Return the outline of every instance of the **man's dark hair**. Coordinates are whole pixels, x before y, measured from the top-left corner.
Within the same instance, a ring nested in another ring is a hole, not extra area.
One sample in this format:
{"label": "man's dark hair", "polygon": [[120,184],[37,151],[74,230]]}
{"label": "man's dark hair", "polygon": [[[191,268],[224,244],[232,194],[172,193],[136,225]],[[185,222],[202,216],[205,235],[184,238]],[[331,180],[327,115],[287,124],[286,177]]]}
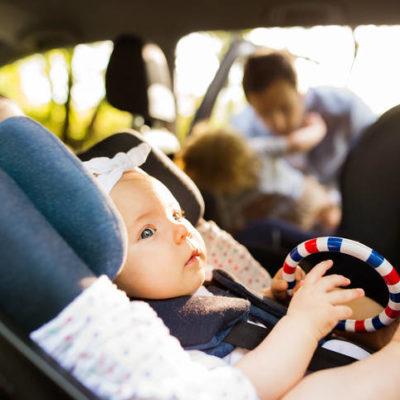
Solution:
{"label": "man's dark hair", "polygon": [[297,76],[289,57],[281,53],[257,54],[257,53],[248,57],[245,63],[242,85],[246,96],[248,99],[249,94],[263,91],[278,79],[284,79],[297,88]]}

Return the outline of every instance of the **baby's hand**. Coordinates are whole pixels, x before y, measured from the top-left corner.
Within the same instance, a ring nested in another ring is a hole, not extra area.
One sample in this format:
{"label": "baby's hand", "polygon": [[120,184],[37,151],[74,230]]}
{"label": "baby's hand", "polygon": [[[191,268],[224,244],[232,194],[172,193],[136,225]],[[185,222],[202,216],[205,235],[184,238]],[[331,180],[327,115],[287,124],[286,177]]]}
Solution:
{"label": "baby's hand", "polygon": [[[276,300],[286,305],[288,304],[291,298],[287,293],[288,285],[287,281],[283,279],[283,268],[280,268],[273,278],[271,282],[271,286],[263,291],[263,294],[266,296]],[[300,287],[301,281],[305,278],[306,274],[301,267],[297,266],[296,270],[295,275],[296,284],[293,290],[294,294]]]}
{"label": "baby's hand", "polygon": [[336,325],[340,320],[349,318],[352,314],[351,307],[342,305],[365,295],[363,289],[352,289],[334,290],[341,286],[346,286],[350,284],[350,280],[342,275],[332,275],[324,276],[325,272],[333,265],[333,261],[329,260],[318,264],[309,272],[292,299],[287,312],[288,317],[297,319],[298,324],[309,331],[312,336],[318,341],[329,333]]}

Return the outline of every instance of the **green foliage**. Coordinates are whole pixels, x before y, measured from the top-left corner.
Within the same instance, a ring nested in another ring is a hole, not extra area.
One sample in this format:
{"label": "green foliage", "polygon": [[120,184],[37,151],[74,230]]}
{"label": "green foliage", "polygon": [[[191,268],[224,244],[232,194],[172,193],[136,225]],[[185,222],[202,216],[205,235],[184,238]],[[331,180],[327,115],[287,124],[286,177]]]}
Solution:
{"label": "green foliage", "polygon": [[[79,107],[72,97],[75,82],[73,72],[74,53],[75,49],[56,49],[45,53],[31,56],[0,68],[0,93],[10,98],[20,105],[26,115],[39,122],[59,137],[76,152],[114,133],[130,127],[132,123],[132,117],[130,113],[120,111],[114,108],[103,98],[98,99],[96,105],[89,107]],[[36,92],[24,86],[23,75],[28,67],[35,66],[35,74],[29,78],[40,82],[43,86],[37,86]],[[60,96],[56,93],[54,73],[57,66],[58,72],[65,81],[65,98],[60,101]],[[35,101],[34,96],[39,93],[48,93],[47,101]],[[104,83],[104,69],[101,74]]]}

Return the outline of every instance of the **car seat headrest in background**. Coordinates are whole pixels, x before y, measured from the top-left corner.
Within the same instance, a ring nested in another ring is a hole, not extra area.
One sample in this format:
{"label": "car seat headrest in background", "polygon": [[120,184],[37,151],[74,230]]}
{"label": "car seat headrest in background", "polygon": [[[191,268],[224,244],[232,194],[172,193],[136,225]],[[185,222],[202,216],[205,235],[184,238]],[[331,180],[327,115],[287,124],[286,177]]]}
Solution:
{"label": "car seat headrest in background", "polygon": [[110,58],[105,77],[106,96],[107,100],[112,106],[121,110],[140,115],[148,122],[150,118],[149,116],[148,81],[145,65],[142,53],[143,43],[140,39],[133,36],[121,36],[114,41],[114,48]]}
{"label": "car seat headrest in background", "polygon": [[86,278],[94,276],[72,249],[66,243],[39,211],[35,207],[13,179],[0,169],[0,255],[0,308],[24,329],[29,332],[39,327],[53,318],[77,296],[82,290],[81,282]]}
{"label": "car seat headrest in background", "polygon": [[[373,248],[381,254],[400,272],[400,254],[399,250],[400,242],[400,160],[399,156],[400,142],[400,106],[396,106],[382,115],[375,123],[368,127],[359,141],[350,152],[342,170],[341,179],[342,205],[342,220],[338,231],[339,235],[355,239]],[[368,295],[383,304],[387,304],[387,292],[384,288],[384,281],[376,280],[363,273],[363,282],[357,281],[356,277],[351,279],[353,284],[360,285],[366,290],[371,289]]]}
{"label": "car seat headrest in background", "polygon": [[177,199],[185,213],[185,217],[195,226],[203,215],[204,211],[204,202],[199,190],[191,179],[168,158],[163,152],[148,142],[140,133],[131,130],[128,132],[124,132],[115,134],[106,138],[78,156],[82,161],[86,161],[94,157],[112,157],[119,152],[127,152],[133,147],[143,142],[149,143],[151,151],[145,163],[141,167],[144,171],[158,179],[165,184]]}
{"label": "car seat headrest in background", "polygon": [[[13,117],[0,122],[0,166],[16,183],[36,208],[95,275],[105,274],[113,280],[122,265],[125,255],[125,231],[110,201],[101,193],[93,179],[84,169],[78,158],[68,150],[60,140],[42,126],[26,117]],[[0,207],[5,207],[2,201]]]}
{"label": "car seat headrest in background", "polygon": [[363,136],[349,154],[342,171],[341,180],[341,187],[343,202],[342,220],[340,228],[343,233],[350,235],[375,249],[385,256],[395,267],[400,261],[399,247],[400,243],[400,162],[399,154],[400,144],[400,105],[383,114],[374,124],[367,128]]}

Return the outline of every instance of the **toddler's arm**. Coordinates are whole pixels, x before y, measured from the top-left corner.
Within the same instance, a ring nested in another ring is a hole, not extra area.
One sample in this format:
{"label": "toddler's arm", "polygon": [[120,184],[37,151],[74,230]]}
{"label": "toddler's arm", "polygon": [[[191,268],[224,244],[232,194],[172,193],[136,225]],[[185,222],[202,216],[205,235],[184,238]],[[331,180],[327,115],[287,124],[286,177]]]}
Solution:
{"label": "toddler's arm", "polygon": [[323,276],[332,265],[332,261],[324,261],[316,266],[305,278],[300,288],[294,295],[289,307],[287,315],[281,319],[264,341],[255,349],[244,356],[236,365],[248,376],[255,386],[261,399],[265,398],[272,399],[280,398],[300,381],[303,376],[320,339],[328,334],[341,319],[345,319],[351,316],[351,309],[343,304],[365,295],[362,289],[355,289],[333,290],[340,286],[347,286],[349,282],[348,278],[338,275]]}
{"label": "toddler's arm", "polygon": [[314,112],[307,114],[303,126],[298,129],[293,131],[287,136],[288,150],[289,152],[306,151],[310,150],[316,146],[322,141],[325,136],[327,132],[327,128],[325,122],[319,114]]}

